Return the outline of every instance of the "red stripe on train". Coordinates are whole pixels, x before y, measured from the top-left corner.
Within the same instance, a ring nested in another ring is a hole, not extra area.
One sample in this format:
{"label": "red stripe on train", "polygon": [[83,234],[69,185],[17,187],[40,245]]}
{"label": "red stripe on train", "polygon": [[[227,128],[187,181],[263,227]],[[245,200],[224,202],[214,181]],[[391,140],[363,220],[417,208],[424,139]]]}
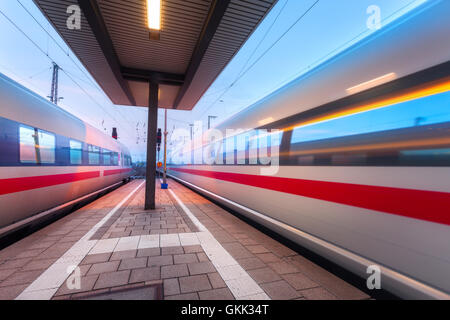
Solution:
{"label": "red stripe on train", "polygon": [[127,169],[121,169],[109,170],[105,170],[103,175],[106,176],[114,175],[116,174],[127,173],[131,171],[131,169],[129,168]]}
{"label": "red stripe on train", "polygon": [[450,193],[377,186],[321,181],[298,179],[266,176],[242,174],[178,168],[170,168],[170,170],[236,183],[297,195],[332,202],[393,214],[443,224],[450,225]]}
{"label": "red stripe on train", "polygon": [[35,189],[57,185],[79,181],[88,179],[100,177],[100,171],[90,171],[92,172],[71,173],[67,174],[49,175],[42,176],[24,177],[18,178],[0,179],[0,195],[8,194],[23,191]]}

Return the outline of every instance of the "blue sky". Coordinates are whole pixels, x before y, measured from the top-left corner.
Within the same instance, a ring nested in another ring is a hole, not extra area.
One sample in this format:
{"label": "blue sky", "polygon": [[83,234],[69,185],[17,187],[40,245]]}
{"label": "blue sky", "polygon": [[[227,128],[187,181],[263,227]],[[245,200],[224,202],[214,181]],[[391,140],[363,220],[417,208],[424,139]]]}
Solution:
{"label": "blue sky", "polygon": [[[294,24],[316,0],[279,0],[273,9],[192,111],[169,111],[169,129],[184,127],[188,128],[190,123],[201,119],[206,125],[208,115],[218,116],[215,121],[219,122],[242,110],[263,97],[371,33],[366,24],[368,18],[367,9],[370,5],[377,5],[381,10],[381,16],[384,26],[426,0],[320,0],[298,23]],[[107,129],[108,135],[112,127],[118,127],[120,140],[128,146],[135,160],[144,159],[146,146],[145,137],[146,108],[115,106],[106,96],[34,4],[31,0],[0,0],[0,71],[45,97],[50,93],[52,60],[56,62],[65,70],[60,75],[60,83],[59,94],[64,98],[60,103],[61,107],[101,130]],[[163,125],[163,112],[160,112],[159,123]],[[13,25],[11,21],[27,35],[30,39],[25,36]]]}

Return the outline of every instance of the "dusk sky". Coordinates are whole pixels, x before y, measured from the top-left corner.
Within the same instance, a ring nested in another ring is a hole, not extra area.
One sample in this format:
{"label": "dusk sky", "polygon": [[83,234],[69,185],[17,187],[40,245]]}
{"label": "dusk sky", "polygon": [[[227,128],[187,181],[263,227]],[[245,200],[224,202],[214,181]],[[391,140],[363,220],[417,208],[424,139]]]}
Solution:
{"label": "dusk sky", "polygon": [[[220,122],[240,111],[292,80],[375,31],[367,28],[367,8],[372,5],[376,5],[381,9],[382,27],[426,1],[420,0],[321,0],[305,15],[306,10],[311,7],[315,0],[280,0],[236,56],[217,79],[192,111],[169,111],[169,133],[174,128],[189,128],[189,124],[197,120],[203,121],[206,127],[208,115],[217,116],[216,123]],[[31,0],[0,0],[0,71],[32,90],[45,97],[50,94],[52,61],[56,62],[62,69],[60,73],[59,96],[64,97],[59,106],[110,135],[112,127],[118,127],[120,141],[128,146],[135,161],[144,160],[146,147],[144,125],[147,118],[146,108],[118,106],[113,105],[104,93]],[[159,127],[163,126],[163,112],[160,110]]]}

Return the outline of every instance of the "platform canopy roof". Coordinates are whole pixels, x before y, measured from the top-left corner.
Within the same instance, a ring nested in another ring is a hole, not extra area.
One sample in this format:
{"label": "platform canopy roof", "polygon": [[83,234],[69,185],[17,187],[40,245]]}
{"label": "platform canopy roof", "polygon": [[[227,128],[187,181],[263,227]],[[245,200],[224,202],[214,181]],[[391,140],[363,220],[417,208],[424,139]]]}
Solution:
{"label": "platform canopy roof", "polygon": [[[149,81],[159,83],[159,107],[172,109],[191,110],[278,0],[163,0],[161,13],[162,27],[159,40],[150,40],[147,24],[147,0],[33,0],[109,97],[115,105],[148,106],[149,96]],[[72,15],[67,11],[70,5],[78,5],[81,10],[81,28],[70,30],[67,25],[67,19]]]}

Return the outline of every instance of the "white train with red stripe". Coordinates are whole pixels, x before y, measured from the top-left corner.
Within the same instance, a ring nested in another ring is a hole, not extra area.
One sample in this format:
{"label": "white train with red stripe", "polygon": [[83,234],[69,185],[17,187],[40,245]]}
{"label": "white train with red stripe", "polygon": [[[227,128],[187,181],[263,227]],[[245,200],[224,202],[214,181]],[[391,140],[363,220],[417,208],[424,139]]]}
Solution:
{"label": "white train with red stripe", "polygon": [[28,226],[43,218],[68,210],[80,201],[96,195],[129,179],[131,172],[131,158],[128,150],[124,145],[8,78],[0,73],[0,236],[4,236],[21,227]]}
{"label": "white train with red stripe", "polygon": [[[168,168],[171,176],[210,197],[366,278],[375,270],[367,267],[375,265],[381,269],[381,287],[404,298],[449,298],[450,286],[450,99],[450,1],[435,1],[427,3],[347,50],[216,127],[213,135],[207,134],[192,147],[185,145],[172,151]],[[258,161],[268,152],[266,146],[271,146],[271,166]],[[228,129],[245,129],[241,133],[218,139]]]}

